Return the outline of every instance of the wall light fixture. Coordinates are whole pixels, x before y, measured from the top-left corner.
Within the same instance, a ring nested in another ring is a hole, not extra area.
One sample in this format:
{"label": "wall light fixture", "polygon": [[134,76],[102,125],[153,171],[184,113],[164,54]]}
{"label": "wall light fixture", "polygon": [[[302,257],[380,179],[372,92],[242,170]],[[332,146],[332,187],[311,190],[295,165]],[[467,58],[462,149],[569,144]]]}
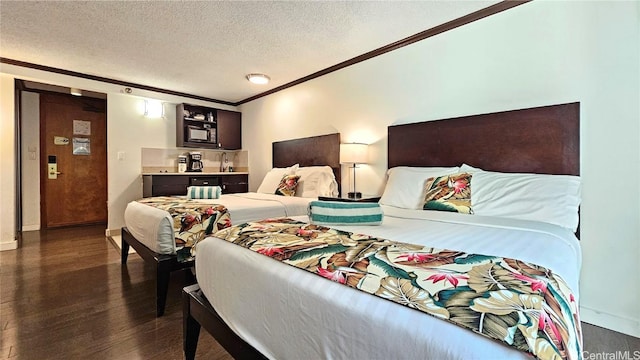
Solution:
{"label": "wall light fixture", "polygon": [[144,114],[146,117],[153,118],[163,118],[164,116],[164,107],[162,102],[157,100],[144,100],[145,108]]}

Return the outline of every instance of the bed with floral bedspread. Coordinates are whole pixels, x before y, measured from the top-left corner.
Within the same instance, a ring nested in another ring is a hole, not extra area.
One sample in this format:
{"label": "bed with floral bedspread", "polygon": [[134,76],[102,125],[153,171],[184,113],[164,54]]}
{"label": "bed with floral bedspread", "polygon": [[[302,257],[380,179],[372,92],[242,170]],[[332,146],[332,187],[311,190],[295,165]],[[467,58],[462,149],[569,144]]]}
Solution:
{"label": "bed with floral bedspread", "polygon": [[582,340],[577,306],[573,293],[562,278],[549,269],[516,259],[422,246],[339,230],[284,218],[240,224],[217,232],[214,236],[271,258],[330,280],[423,312],[465,328],[541,359],[580,359]]}
{"label": "bed with floral bedspread", "polygon": [[204,204],[201,202],[196,202],[183,197],[171,197],[164,196],[158,197],[143,198],[137,202],[160,209],[168,212],[173,220],[173,224],[176,248],[176,253],[180,262],[192,261],[195,256],[197,243],[209,235],[224,228],[231,226],[231,221],[229,213],[225,206],[217,204]]}

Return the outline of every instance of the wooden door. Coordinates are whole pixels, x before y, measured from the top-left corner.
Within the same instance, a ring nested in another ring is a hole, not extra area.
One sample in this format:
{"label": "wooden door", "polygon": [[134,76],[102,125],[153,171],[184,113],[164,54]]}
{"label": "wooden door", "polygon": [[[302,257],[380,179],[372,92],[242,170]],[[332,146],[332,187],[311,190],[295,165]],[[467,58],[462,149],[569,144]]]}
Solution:
{"label": "wooden door", "polygon": [[[102,223],[107,223],[107,168],[106,145],[106,100],[51,93],[41,93],[40,98],[41,186],[41,216],[43,228]],[[48,165],[54,158],[57,165],[57,178],[50,178]]]}

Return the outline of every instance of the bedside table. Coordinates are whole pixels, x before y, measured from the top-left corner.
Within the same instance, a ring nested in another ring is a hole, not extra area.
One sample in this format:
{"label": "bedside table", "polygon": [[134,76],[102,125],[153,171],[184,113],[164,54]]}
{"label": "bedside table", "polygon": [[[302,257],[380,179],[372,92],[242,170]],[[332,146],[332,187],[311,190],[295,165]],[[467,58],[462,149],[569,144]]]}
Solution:
{"label": "bedside table", "polygon": [[364,195],[360,198],[350,198],[345,195],[341,195],[343,196],[335,197],[319,196],[317,200],[326,201],[351,202],[360,202],[375,203],[379,201],[381,197],[380,196],[370,195]]}

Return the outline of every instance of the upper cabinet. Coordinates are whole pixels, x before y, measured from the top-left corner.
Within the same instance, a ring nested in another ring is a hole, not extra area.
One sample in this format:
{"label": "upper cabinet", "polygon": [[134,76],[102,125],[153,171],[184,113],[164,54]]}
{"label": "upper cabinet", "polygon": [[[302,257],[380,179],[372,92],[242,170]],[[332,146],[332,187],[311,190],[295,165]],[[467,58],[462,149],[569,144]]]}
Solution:
{"label": "upper cabinet", "polygon": [[241,135],[241,113],[233,111],[212,108],[198,105],[184,104],[178,104],[176,108],[176,147],[189,147],[219,149],[230,150],[238,150],[242,148]]}
{"label": "upper cabinet", "polygon": [[241,138],[241,113],[239,112],[218,109],[217,112],[217,125],[218,141],[219,147],[223,149],[234,150],[241,149],[242,145]]}

